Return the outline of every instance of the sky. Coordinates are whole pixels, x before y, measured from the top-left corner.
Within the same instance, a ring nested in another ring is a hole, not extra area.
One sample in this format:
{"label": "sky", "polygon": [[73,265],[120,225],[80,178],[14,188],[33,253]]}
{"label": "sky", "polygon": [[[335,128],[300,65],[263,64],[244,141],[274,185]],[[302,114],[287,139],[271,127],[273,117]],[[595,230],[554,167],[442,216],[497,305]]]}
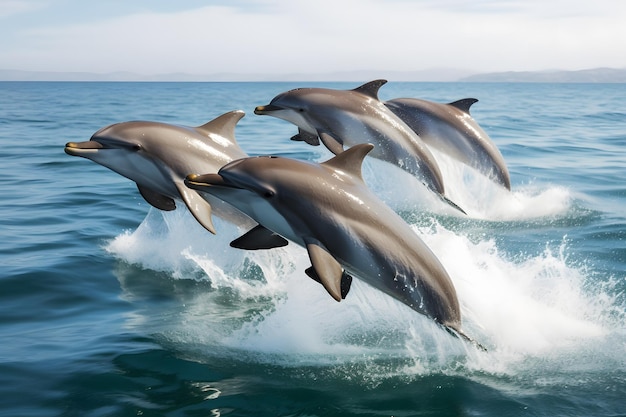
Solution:
{"label": "sky", "polygon": [[428,69],[460,69],[476,72],[555,70],[577,70],[601,67],[626,68],[626,1],[618,0],[251,0],[114,0],[100,1],[68,0],[0,0],[0,69],[39,71],[104,73],[126,71],[147,75],[172,73],[207,74],[227,73],[244,74],[327,73],[366,70],[389,71],[416,71]]}

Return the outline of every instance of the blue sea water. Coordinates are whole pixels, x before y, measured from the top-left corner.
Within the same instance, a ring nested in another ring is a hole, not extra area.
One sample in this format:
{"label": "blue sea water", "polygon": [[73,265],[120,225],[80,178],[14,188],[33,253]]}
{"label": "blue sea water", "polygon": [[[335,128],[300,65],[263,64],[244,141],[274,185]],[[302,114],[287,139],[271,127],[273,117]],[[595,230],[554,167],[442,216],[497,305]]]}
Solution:
{"label": "blue sea water", "polygon": [[208,233],[182,208],[165,213],[149,207],[132,182],[86,159],[71,157],[62,152],[65,142],[87,140],[99,128],[119,121],[146,120],[196,126],[236,108],[247,112],[235,131],[239,143],[250,155],[271,154],[321,161],[331,156],[326,149],[288,140],[297,131],[288,122],[252,114],[255,106],[268,103],[277,93],[300,86],[355,88],[359,83],[123,83],[5,82],[0,88],[0,415],[17,416],[626,416],[626,86],[619,84],[553,84],[389,83],[381,88],[380,98],[415,97],[447,102],[466,97],[479,98],[471,113],[501,150],[511,172],[512,192],[506,192],[460,164],[437,154],[451,198],[469,212],[466,218],[444,209],[413,177],[384,163],[367,159],[364,168],[365,182],[399,213],[442,261],[457,288],[466,331],[489,348],[485,353],[463,344],[405,306],[356,280],[346,300],[338,304],[302,272],[309,265],[306,253],[294,245],[269,251],[247,252],[229,248],[228,243],[244,231],[218,220],[216,237]]}

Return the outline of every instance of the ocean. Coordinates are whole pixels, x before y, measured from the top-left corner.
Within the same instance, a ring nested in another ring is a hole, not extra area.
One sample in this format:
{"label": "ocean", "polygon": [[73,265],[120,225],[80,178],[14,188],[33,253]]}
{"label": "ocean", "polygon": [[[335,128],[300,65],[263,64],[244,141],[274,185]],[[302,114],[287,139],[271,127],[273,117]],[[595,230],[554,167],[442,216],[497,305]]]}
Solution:
{"label": "ocean", "polygon": [[4,82],[0,84],[0,341],[0,416],[626,416],[626,87],[622,84],[442,83],[390,82],[380,89],[380,98],[413,97],[444,102],[475,96],[471,113],[498,146],[511,171],[512,191],[508,192],[444,155],[437,155],[451,199],[468,211],[467,217],[444,210],[418,180],[388,164],[366,157],[363,175],[368,186],[393,208],[435,253],[451,276],[460,299],[464,330],[488,348],[484,353],[450,336],[426,318],[356,279],[347,298],[339,304],[303,272],[310,264],[305,250],[295,245],[266,251],[248,252],[230,248],[228,243],[245,231],[229,223],[216,220],[217,236],[206,232],[183,207],[164,213],[148,206],[132,182],[91,161],[64,154],[64,143],[86,141],[99,128],[120,121],[145,120],[196,126],[236,108],[247,112],[235,131],[241,147],[251,155],[271,154],[321,162],[331,157],[327,149],[289,140],[297,128],[282,120],[253,114],[254,107],[289,89],[308,85],[350,90],[361,83],[196,83]]}

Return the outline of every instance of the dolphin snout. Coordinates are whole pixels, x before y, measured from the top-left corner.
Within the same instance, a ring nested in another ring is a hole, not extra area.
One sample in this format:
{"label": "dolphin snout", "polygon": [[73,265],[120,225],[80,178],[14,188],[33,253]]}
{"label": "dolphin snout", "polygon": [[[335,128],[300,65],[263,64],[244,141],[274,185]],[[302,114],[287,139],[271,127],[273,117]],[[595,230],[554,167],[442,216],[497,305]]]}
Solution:
{"label": "dolphin snout", "polygon": [[[89,140],[91,141],[79,142],[70,142],[66,143],[64,150],[66,154],[73,156],[81,156],[87,152],[93,150],[104,149],[103,145],[98,142]],[[85,150],[86,152],[80,152]]]}
{"label": "dolphin snout", "polygon": [[90,140],[91,141],[77,142],[68,142],[65,146],[67,147],[65,148],[84,149],[102,149],[103,145],[100,143],[96,141]]}
{"label": "dolphin snout", "polygon": [[199,175],[195,174],[190,174],[185,178],[184,182],[186,186],[192,189],[201,190],[208,187],[215,186],[222,186],[226,185],[223,177],[218,174],[212,173],[210,174]]}
{"label": "dolphin snout", "polygon": [[282,108],[274,105],[269,104],[267,105],[261,106],[257,106],[254,111],[254,113],[258,115],[262,115],[270,113],[274,111],[282,110]]}

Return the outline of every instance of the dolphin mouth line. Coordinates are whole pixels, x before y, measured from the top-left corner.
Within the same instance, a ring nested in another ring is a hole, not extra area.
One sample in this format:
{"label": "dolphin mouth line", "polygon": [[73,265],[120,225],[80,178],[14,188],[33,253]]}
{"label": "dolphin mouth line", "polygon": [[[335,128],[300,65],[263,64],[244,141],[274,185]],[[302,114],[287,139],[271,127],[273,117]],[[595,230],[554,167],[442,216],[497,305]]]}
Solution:
{"label": "dolphin mouth line", "polygon": [[255,114],[259,115],[263,115],[276,111],[283,110],[283,108],[281,107],[270,104],[262,106],[257,106],[254,111]]}

